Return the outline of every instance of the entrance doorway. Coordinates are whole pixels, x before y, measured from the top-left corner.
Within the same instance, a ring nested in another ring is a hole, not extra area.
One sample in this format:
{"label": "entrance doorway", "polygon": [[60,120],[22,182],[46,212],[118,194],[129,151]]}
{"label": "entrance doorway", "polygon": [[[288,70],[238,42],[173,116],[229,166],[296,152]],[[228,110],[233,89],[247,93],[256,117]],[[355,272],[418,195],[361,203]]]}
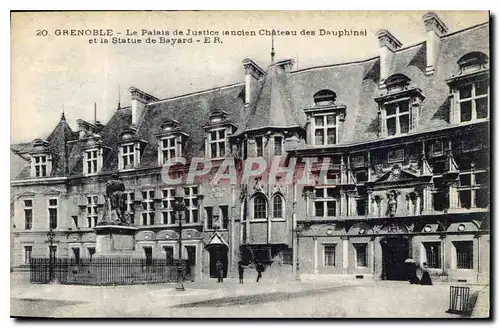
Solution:
{"label": "entrance doorway", "polygon": [[407,270],[405,262],[409,255],[409,243],[408,238],[400,236],[395,237],[387,237],[381,240],[382,252],[382,280],[407,280]]}
{"label": "entrance doorway", "polygon": [[223,265],[223,277],[226,278],[227,276],[228,263],[228,259],[227,248],[225,247],[213,247],[208,250],[209,251],[210,259],[210,277],[213,278],[217,278],[217,274],[216,265],[217,261],[221,261]]}

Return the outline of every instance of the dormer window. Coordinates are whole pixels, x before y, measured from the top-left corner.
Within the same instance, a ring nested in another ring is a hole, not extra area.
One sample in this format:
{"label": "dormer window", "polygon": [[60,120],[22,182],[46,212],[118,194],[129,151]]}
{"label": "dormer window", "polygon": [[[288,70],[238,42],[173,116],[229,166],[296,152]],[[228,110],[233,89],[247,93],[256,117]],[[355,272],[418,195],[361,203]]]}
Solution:
{"label": "dormer window", "polygon": [[223,128],[221,129],[217,129],[210,131],[209,138],[210,158],[220,158],[225,156],[226,150],[226,130],[227,129]]}
{"label": "dormer window", "polygon": [[386,79],[385,83],[386,89],[386,93],[374,99],[379,105],[379,135],[382,137],[391,137],[398,136],[417,131],[421,104],[425,97],[420,89],[414,87],[410,87],[411,80],[406,76],[402,74],[395,74]]}
{"label": "dormer window", "polygon": [[98,152],[97,148],[92,150],[87,150],[85,153],[85,162],[86,170],[85,170],[87,174],[94,174],[98,172]]}
{"label": "dormer window", "polygon": [[162,123],[160,132],[156,135],[158,139],[159,146],[158,147],[158,160],[160,166],[167,164],[169,160],[173,159],[173,158],[182,156],[182,146],[183,138],[187,138],[188,134],[182,133],[179,129],[179,125],[178,121],[174,120],[168,120]]}
{"label": "dormer window", "polygon": [[225,157],[228,152],[229,148],[228,143],[228,137],[237,129],[230,121],[226,112],[218,110],[214,110],[210,115],[208,124],[204,126],[207,134],[205,147],[206,151],[206,157],[213,159],[217,159]]}
{"label": "dormer window", "polygon": [[142,152],[145,146],[146,142],[138,138],[136,134],[136,130],[132,127],[121,132],[121,140],[119,143],[119,150],[118,165],[120,170],[124,170],[136,168],[140,164],[140,160]]}
{"label": "dormer window", "polygon": [[334,145],[339,143],[339,132],[341,124],[344,122],[345,118],[346,106],[334,104],[337,96],[334,91],[323,89],[314,94],[314,106],[308,108],[304,110],[308,118],[307,132],[309,142],[316,146],[321,146]]}
{"label": "dormer window", "polygon": [[464,74],[485,69],[487,69],[488,61],[488,57],[486,54],[479,52],[472,52],[463,56],[458,60],[458,64],[460,69],[460,74]]}
{"label": "dormer window", "polygon": [[446,81],[450,88],[450,95],[452,99],[450,109],[450,123],[455,124],[471,122],[481,119],[485,119],[489,117],[489,77],[488,56],[480,52],[472,52],[465,55],[458,60],[459,72]]}
{"label": "dormer window", "polygon": [[121,146],[120,153],[121,165],[121,169],[130,169],[134,167],[135,165],[135,149],[134,144],[126,144]]}
{"label": "dormer window", "polygon": [[386,117],[387,135],[391,136],[409,133],[410,127],[410,119],[409,104],[407,100],[403,100],[403,101],[387,105],[386,108]]}
{"label": "dormer window", "polygon": [[34,167],[35,177],[45,177],[48,175],[47,170],[47,155],[33,155]]}
{"label": "dormer window", "polygon": [[314,116],[314,145],[332,145],[336,144],[337,140],[337,116],[333,114],[329,114],[327,115],[318,115]]}
{"label": "dormer window", "polygon": [[33,143],[33,149],[31,153],[31,176],[36,178],[40,178],[50,176],[52,167],[51,166],[51,156],[48,151],[48,142],[44,141],[40,139],[36,139]]}

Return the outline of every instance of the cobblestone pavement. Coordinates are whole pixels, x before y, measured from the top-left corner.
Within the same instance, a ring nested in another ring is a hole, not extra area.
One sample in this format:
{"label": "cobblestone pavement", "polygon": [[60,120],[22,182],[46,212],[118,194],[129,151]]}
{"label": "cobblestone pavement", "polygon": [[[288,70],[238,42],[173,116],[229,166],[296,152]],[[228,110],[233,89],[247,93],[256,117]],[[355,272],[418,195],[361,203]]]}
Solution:
{"label": "cobblestone pavement", "polygon": [[[214,282],[185,283],[186,291],[175,291],[175,284],[158,284],[100,287],[96,286],[32,285],[24,279],[18,277],[11,279],[11,316],[88,317],[214,317],[220,318],[231,317],[261,318],[266,317],[344,317],[353,318],[380,317],[455,318],[459,316],[446,313],[449,305],[449,285],[420,286],[410,285],[404,282],[385,282],[353,281],[338,283],[326,282],[314,283],[264,281],[260,283],[248,282],[242,285],[232,279],[227,279],[221,284]],[[475,310],[473,315],[486,316],[484,299],[480,296],[477,303],[481,310]],[[471,286],[472,291],[479,291],[486,296],[485,287]]]}

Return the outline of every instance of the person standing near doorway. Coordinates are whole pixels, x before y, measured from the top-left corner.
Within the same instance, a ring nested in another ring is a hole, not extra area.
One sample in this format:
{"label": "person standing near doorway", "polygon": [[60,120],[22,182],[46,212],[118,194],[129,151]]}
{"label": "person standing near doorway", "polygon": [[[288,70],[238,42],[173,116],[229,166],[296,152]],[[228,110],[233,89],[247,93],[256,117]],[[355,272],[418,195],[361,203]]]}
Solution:
{"label": "person standing near doorway", "polygon": [[257,279],[256,282],[259,282],[260,278],[262,278],[262,272],[264,271],[264,267],[262,263],[261,262],[257,262],[256,265],[256,269],[258,273]]}
{"label": "person standing near doorway", "polygon": [[219,259],[216,263],[216,267],[218,282],[222,283],[223,281],[223,265],[221,261]]}
{"label": "person standing near doorway", "polygon": [[243,284],[243,280],[244,272],[243,262],[241,261],[239,261],[238,264],[239,281],[240,284]]}

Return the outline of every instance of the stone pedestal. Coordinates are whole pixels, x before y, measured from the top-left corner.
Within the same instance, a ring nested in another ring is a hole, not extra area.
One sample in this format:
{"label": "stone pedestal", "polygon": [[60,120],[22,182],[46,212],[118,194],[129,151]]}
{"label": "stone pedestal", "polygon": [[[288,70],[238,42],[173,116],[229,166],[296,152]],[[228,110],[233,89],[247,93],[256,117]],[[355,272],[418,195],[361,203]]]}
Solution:
{"label": "stone pedestal", "polygon": [[135,252],[135,235],[138,229],[136,227],[112,225],[103,225],[95,227],[96,235],[96,251],[95,256],[100,257],[133,257]]}

